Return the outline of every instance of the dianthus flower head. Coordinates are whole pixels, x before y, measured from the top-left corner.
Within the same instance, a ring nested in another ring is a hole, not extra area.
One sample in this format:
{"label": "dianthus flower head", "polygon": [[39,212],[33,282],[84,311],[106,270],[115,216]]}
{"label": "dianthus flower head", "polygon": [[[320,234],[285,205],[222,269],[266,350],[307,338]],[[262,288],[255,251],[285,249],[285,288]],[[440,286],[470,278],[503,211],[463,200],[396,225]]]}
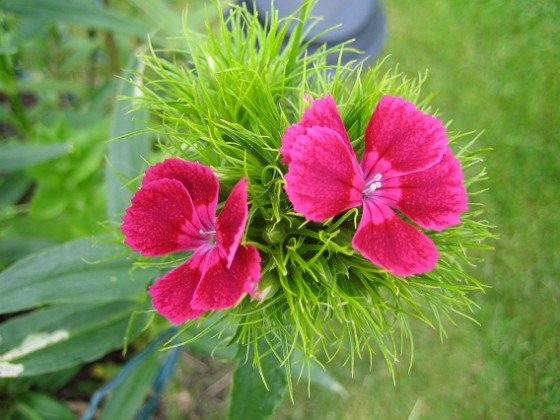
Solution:
{"label": "dianthus flower head", "polygon": [[236,305],[245,293],[255,294],[256,284],[260,279],[260,257],[255,246],[240,244],[246,224],[248,211],[247,204],[246,180],[242,178],[233,188],[218,217],[215,216],[218,200],[219,183],[211,169],[203,165],[174,158],[170,158],[147,169],[141,188],[134,195],[124,217],[121,229],[126,238],[125,242],[134,250],[148,256],[157,256],[180,251],[194,251],[191,257],[184,263],[157,280],[149,290],[154,308],[162,315],[177,324],[198,317],[206,311],[228,308]]}
{"label": "dianthus flower head", "polygon": [[329,219],[351,208],[363,206],[362,216],[351,245],[373,263],[396,275],[405,276],[427,272],[434,268],[439,256],[433,241],[417,227],[401,218],[395,209],[421,228],[439,231],[460,222],[460,213],[467,209],[466,191],[462,183],[463,175],[460,164],[449,147],[445,129],[439,120],[418,110],[413,104],[399,97],[384,96],[379,102],[366,128],[364,153],[359,163],[333,98],[329,96],[316,100],[305,112],[300,122],[288,128],[282,140],[282,162],[288,165],[285,189],[295,211],[303,214],[308,220],[319,222]]}

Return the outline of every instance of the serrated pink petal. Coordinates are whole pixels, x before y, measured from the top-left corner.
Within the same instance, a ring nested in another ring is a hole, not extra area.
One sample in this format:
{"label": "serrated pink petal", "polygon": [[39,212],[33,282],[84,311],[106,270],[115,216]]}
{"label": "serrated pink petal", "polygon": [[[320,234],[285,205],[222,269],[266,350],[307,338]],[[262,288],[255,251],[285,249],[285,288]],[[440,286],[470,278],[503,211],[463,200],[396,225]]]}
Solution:
{"label": "serrated pink petal", "polygon": [[467,197],[465,188],[462,184],[463,176],[460,163],[452,154],[452,150],[448,149],[439,163],[426,170],[403,176],[398,179],[400,191],[399,199],[388,204],[399,210],[420,226],[426,229],[439,231],[450,226],[461,223],[460,214],[467,210]]}
{"label": "serrated pink petal", "polygon": [[363,215],[352,243],[354,248],[361,252],[367,259],[395,275],[406,276],[427,272],[435,268],[439,256],[432,240],[416,228],[400,219],[389,207],[375,202],[367,201],[364,205]]}
{"label": "serrated pink petal", "polygon": [[352,149],[349,138],[333,98],[329,94],[324,98],[318,99],[313,101],[311,107],[305,110],[304,114],[299,122],[289,127],[282,139],[282,145],[280,152],[283,156],[281,162],[287,165],[291,163],[292,159],[291,154],[293,144],[299,136],[307,133],[307,129],[314,127],[324,127],[333,130],[339,134],[347,148],[351,151]]}
{"label": "serrated pink petal", "polygon": [[179,324],[189,319],[196,319],[206,311],[193,308],[191,304],[192,298],[201,277],[201,263],[202,259],[196,252],[188,261],[174,269],[163,277],[157,280],[149,289],[149,293],[152,297],[152,304],[158,313],[166,318],[171,322],[175,324]]}
{"label": "serrated pink petal", "polygon": [[345,141],[338,132],[329,128],[321,127],[313,127],[306,130],[308,134],[299,136],[291,147],[291,163],[285,178],[286,182],[285,189],[295,211],[303,214],[308,220],[317,221],[322,221],[335,216],[345,210],[361,205],[364,182],[355,154],[346,146]]}
{"label": "serrated pink petal", "polygon": [[174,179],[180,181],[185,187],[189,193],[198,216],[203,225],[205,230],[213,230],[218,199],[219,184],[217,178],[210,168],[195,162],[191,162],[176,158],[169,158],[151,167],[147,170],[141,185],[146,185],[154,181],[162,179]]}
{"label": "serrated pink petal", "polygon": [[202,310],[214,310],[223,309],[235,306],[246,293],[256,294],[256,285],[260,280],[261,272],[259,252],[253,245],[242,245],[238,248],[231,265],[229,269],[216,248],[206,255],[206,265],[200,282],[197,287],[191,302],[193,307]]}
{"label": "serrated pink petal", "polygon": [[216,224],[216,244],[225,260],[229,268],[235,255],[242,237],[246,225],[248,209],[247,206],[247,181],[243,177],[234,187],[226,201],[218,217]]}
{"label": "serrated pink petal", "polygon": [[125,242],[135,251],[147,256],[156,256],[184,250],[194,250],[207,240],[199,234],[202,226],[195,210],[190,196],[183,184],[176,180],[170,179],[159,179],[143,186],[135,193],[131,201],[131,205],[126,211],[121,229],[126,238]]}
{"label": "serrated pink petal", "polygon": [[446,135],[446,130],[441,121],[432,116],[419,111],[414,104],[398,97],[384,96],[379,102],[368,124],[365,134],[365,147],[361,165],[365,178],[370,179],[379,173],[384,175],[390,170],[393,175],[402,175],[416,172],[427,169],[440,161],[447,147],[448,139]]}

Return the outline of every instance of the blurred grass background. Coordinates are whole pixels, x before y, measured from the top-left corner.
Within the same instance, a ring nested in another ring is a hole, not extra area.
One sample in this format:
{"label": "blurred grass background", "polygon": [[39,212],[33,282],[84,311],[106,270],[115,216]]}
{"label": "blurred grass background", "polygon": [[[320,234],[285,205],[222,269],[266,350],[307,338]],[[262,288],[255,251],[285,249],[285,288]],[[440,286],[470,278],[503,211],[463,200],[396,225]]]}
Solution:
{"label": "blurred grass background", "polygon": [[495,253],[486,253],[486,263],[476,269],[476,274],[493,288],[476,299],[481,308],[475,315],[481,326],[462,320],[447,329],[448,337],[441,343],[437,332],[420,325],[416,326],[414,365],[408,373],[408,354],[402,357],[394,387],[382,360],[375,360],[371,372],[367,363],[357,367],[353,381],[347,369],[331,366],[331,372],[347,387],[348,397],[339,397],[320,389],[312,389],[312,399],[307,400],[305,387],[300,387],[293,406],[288,400],[276,418],[368,419],[521,418],[560,418],[560,412],[560,183],[560,2],[553,0],[518,1],[496,0],[476,0],[468,2],[457,0],[392,0],[383,2],[387,16],[387,40],[381,55],[390,54],[386,66],[398,66],[404,74],[413,75],[429,69],[429,76],[422,92],[437,94],[432,103],[444,120],[454,119],[451,129],[461,131],[484,130],[478,145],[494,149],[486,157],[489,191],[482,196],[488,218],[500,238],[495,243]]}

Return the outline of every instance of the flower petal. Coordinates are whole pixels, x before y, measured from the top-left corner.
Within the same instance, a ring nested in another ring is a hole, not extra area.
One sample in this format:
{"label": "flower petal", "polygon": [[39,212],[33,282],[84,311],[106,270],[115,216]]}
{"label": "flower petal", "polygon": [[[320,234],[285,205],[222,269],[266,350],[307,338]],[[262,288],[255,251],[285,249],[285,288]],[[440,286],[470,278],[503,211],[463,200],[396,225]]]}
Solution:
{"label": "flower petal", "polygon": [[368,200],[364,205],[364,211],[356,233],[353,239],[353,247],[361,252],[366,258],[395,275],[406,276],[423,273],[432,270],[435,266],[439,257],[433,241],[416,228],[400,219],[389,207]]}
{"label": "flower petal", "polygon": [[371,179],[378,173],[385,175],[390,169],[393,175],[400,175],[412,173],[429,168],[440,161],[445,151],[448,140],[445,128],[439,120],[432,116],[419,111],[414,104],[398,97],[384,96],[379,102],[368,124],[365,134],[365,149],[361,164],[365,179]]}
{"label": "flower petal", "polygon": [[148,256],[156,256],[178,251],[195,249],[206,241],[200,233],[202,227],[194,208],[190,195],[183,185],[179,181],[170,179],[159,179],[143,186],[135,193],[131,201],[131,206],[126,210],[121,227],[122,232],[126,237],[125,242],[135,251]]}
{"label": "flower petal", "polygon": [[203,260],[201,256],[195,253],[187,262],[177,267],[163,277],[157,280],[149,289],[149,294],[153,297],[152,304],[159,314],[165,317],[172,323],[179,324],[189,319],[195,319],[206,311],[194,308],[190,305],[195,290],[200,281],[201,275],[201,263]]}
{"label": "flower petal", "polygon": [[426,170],[403,176],[399,178],[400,188],[400,199],[396,202],[391,204],[420,226],[427,229],[440,230],[461,223],[460,214],[467,210],[467,200],[466,191],[462,183],[463,175],[459,161],[453,156],[451,150],[447,149],[440,163]]}
{"label": "flower petal", "polygon": [[352,147],[345,128],[333,98],[329,94],[324,98],[318,99],[312,102],[312,106],[305,111],[299,123],[293,125],[287,128],[286,132],[282,139],[282,147],[280,150],[283,156],[281,162],[287,165],[291,164],[291,154],[292,146],[298,136],[306,133],[308,128],[315,127],[322,127],[329,128],[337,132],[343,140],[345,145],[352,151]]}
{"label": "flower petal", "polygon": [[247,191],[246,193],[247,181],[243,177],[234,187],[226,201],[218,217],[216,224],[216,243],[223,257],[226,259],[227,267],[230,267],[242,237],[246,225],[248,208],[247,207]]}
{"label": "flower petal", "polygon": [[189,193],[199,218],[203,225],[205,230],[213,230],[215,219],[216,208],[218,200],[219,183],[215,175],[210,168],[202,165],[196,162],[191,162],[176,158],[169,158],[151,167],[147,170],[142,182],[145,185],[157,180],[166,178],[178,180],[183,184]]}
{"label": "flower petal", "polygon": [[206,257],[206,265],[200,282],[194,294],[191,304],[194,308],[202,310],[215,310],[233,307],[238,303],[245,293],[256,294],[256,285],[259,281],[261,276],[260,257],[256,248],[251,245],[243,245],[238,248],[230,268],[226,267],[226,263],[221,257],[217,249],[212,250]]}
{"label": "flower petal", "polygon": [[291,146],[291,162],[288,172],[285,177],[286,183],[285,189],[295,211],[301,213],[309,220],[322,221],[335,216],[343,211],[361,204],[364,183],[356,157],[353,151],[348,150],[344,139],[334,130],[322,127],[307,128],[307,134],[298,136]]}

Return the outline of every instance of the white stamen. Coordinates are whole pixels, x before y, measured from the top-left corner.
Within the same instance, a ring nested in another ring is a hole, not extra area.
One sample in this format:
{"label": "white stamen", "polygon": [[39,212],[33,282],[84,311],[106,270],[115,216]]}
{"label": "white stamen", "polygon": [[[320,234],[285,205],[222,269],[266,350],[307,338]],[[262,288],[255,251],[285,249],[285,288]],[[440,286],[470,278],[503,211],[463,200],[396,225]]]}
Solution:
{"label": "white stamen", "polygon": [[382,179],[382,175],[383,174],[379,173],[374,176],[374,178],[367,183],[363,191],[363,195],[367,196],[371,195],[376,189],[381,188],[382,185],[380,181]]}

